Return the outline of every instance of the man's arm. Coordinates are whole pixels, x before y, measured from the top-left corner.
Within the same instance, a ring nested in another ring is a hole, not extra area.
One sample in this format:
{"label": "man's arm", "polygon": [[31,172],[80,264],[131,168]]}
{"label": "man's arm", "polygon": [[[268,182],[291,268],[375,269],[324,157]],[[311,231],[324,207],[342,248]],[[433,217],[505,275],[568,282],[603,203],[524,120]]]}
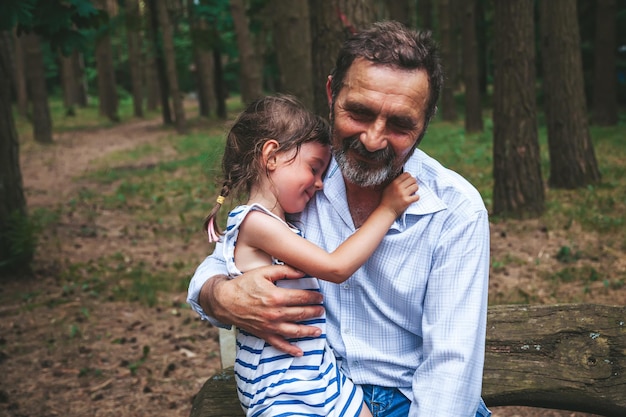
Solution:
{"label": "man's arm", "polygon": [[431,416],[439,415],[460,416],[474,416],[480,399],[484,358],[489,266],[489,226],[487,212],[482,210],[466,221],[458,223],[441,236],[429,279],[428,289],[424,301],[424,309],[422,321],[423,339],[423,360],[415,373],[412,386],[414,397],[410,415]]}
{"label": "man's arm", "polygon": [[289,343],[286,339],[300,337],[318,337],[321,330],[316,327],[299,325],[294,322],[321,316],[323,311],[321,294],[311,291],[280,288],[275,285],[275,281],[286,278],[302,278],[302,273],[288,266],[278,265],[259,268],[232,279],[226,278],[223,261],[216,255],[217,251],[198,267],[189,285],[188,302],[203,318],[218,326],[225,327],[224,323],[234,325],[264,339],[278,349],[295,356],[303,355],[301,349]]}

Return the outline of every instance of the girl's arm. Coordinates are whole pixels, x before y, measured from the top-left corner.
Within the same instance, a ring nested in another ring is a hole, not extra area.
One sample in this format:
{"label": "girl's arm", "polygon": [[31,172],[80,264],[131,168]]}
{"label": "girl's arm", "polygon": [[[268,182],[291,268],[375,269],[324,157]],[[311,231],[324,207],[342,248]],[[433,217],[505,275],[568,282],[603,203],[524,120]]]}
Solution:
{"label": "girl's arm", "polygon": [[239,239],[244,244],[263,251],[280,260],[314,277],[336,283],[344,282],[369,258],[378,246],[397,217],[412,203],[420,199],[416,194],[418,187],[416,180],[407,173],[403,173],[384,189],[382,201],[361,227],[334,251],[330,253],[294,233],[278,220],[266,214],[256,211],[250,212],[242,224]]}

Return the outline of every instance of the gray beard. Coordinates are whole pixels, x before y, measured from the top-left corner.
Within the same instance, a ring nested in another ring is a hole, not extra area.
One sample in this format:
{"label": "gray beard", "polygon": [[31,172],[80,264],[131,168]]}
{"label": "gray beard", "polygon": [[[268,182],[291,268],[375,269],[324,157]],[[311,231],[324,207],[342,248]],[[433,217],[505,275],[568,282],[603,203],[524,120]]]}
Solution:
{"label": "gray beard", "polygon": [[[351,183],[364,188],[377,187],[385,185],[391,182],[402,170],[402,163],[398,168],[394,168],[395,155],[391,147],[368,156],[381,160],[386,160],[386,163],[379,168],[374,169],[370,166],[349,158],[348,153],[351,148],[362,154],[366,152],[363,146],[357,138],[343,140],[338,149],[334,146],[333,154],[345,180]],[[334,97],[333,100],[329,117],[331,126],[334,126],[335,115],[334,114]]]}
{"label": "gray beard", "polygon": [[340,168],[343,176],[347,181],[361,187],[367,188],[380,186],[388,183],[399,173],[394,170],[391,164],[385,165],[377,169],[373,169],[348,158],[346,152],[341,150],[334,153],[336,161]]}

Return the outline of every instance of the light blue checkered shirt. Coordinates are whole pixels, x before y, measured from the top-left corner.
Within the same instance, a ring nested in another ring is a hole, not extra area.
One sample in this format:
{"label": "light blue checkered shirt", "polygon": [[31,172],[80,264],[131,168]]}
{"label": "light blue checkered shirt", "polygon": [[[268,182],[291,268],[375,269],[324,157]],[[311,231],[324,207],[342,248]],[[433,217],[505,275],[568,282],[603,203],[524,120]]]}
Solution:
{"label": "light blue checkered shirt", "polygon": [[[342,370],[357,383],[399,388],[412,402],[410,416],[474,416],[480,400],[484,356],[489,264],[489,229],[488,214],[481,197],[474,187],[459,175],[447,169],[418,149],[403,168],[418,179],[420,200],[410,206],[392,226],[381,244],[367,262],[349,279],[340,285],[320,281],[327,314],[327,338],[341,362]],[[318,192],[301,217],[306,238],[330,252],[355,231],[346,200],[344,183],[336,164],[333,160],[322,191]],[[196,301],[202,284],[211,276],[226,273],[217,250],[198,267],[189,287],[188,301],[197,312],[214,324],[215,320],[206,316]]]}

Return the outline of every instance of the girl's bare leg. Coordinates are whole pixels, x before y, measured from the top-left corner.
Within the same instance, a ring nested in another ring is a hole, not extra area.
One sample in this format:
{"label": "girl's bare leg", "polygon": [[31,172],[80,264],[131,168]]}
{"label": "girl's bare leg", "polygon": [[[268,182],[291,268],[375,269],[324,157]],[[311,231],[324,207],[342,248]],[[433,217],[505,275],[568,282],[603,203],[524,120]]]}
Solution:
{"label": "girl's bare leg", "polygon": [[359,417],[372,417],[372,415],[366,403],[364,402],[362,406],[361,411],[359,415]]}

